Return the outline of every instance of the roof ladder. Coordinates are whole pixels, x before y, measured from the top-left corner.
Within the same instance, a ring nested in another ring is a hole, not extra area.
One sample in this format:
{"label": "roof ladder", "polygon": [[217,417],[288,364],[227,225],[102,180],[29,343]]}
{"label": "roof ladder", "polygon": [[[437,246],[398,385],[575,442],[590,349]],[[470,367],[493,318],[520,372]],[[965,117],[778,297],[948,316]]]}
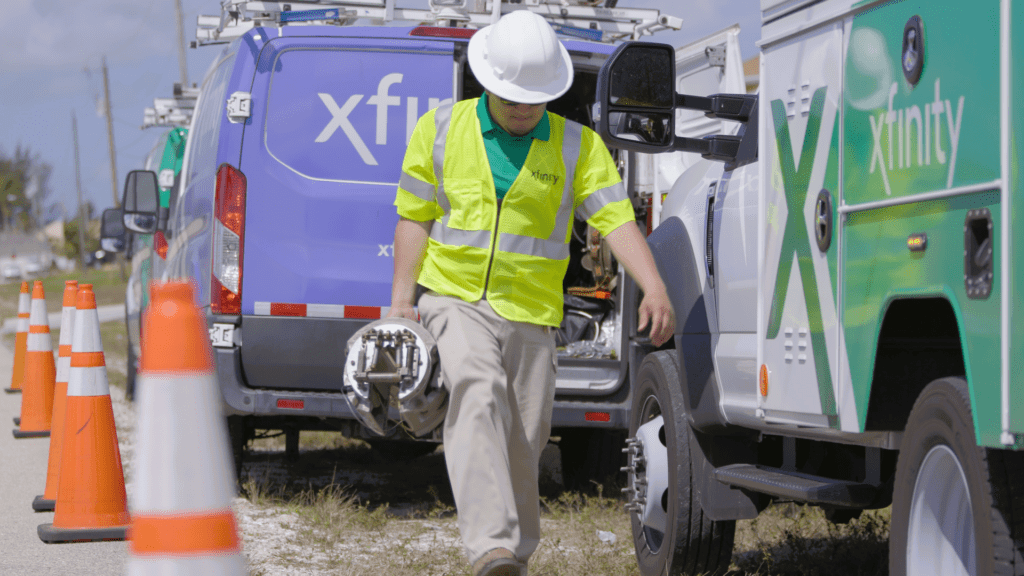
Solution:
{"label": "roof ladder", "polygon": [[615,4],[615,0],[460,0],[430,0],[429,10],[396,7],[396,0],[322,0],[314,2],[293,2],[242,0],[221,0],[221,13],[217,16],[198,16],[196,38],[191,47],[227,43],[257,26],[277,27],[316,24],[330,24],[344,26],[356,24],[378,25],[399,21],[435,26],[479,28],[492,24],[502,15],[517,10],[529,10],[544,17],[561,36],[611,43],[618,40],[635,39],[664,30],[679,30],[682,24],[682,18],[662,14],[656,9],[619,8],[602,6],[602,4]]}

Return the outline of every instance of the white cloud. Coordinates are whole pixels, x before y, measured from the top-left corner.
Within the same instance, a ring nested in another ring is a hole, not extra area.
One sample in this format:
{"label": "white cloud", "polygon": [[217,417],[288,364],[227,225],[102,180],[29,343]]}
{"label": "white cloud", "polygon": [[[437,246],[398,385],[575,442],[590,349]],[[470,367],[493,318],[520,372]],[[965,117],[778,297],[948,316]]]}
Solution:
{"label": "white cloud", "polygon": [[5,27],[4,50],[0,51],[0,67],[7,72],[43,69],[77,71],[87,64],[94,64],[105,54],[110,62],[132,62],[157,54],[174,54],[175,30],[173,4],[169,2],[113,0],[91,0],[84,2],[71,2],[55,0],[4,0],[5,16],[9,25]]}

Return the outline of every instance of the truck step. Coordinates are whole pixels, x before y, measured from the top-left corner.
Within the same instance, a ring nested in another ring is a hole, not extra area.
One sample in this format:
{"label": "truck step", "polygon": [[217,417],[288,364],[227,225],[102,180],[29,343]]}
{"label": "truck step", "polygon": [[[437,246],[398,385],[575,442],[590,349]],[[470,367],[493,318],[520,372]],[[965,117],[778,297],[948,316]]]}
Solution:
{"label": "truck step", "polygon": [[725,484],[798,501],[847,507],[863,508],[869,505],[875,498],[877,487],[870,484],[838,480],[771,467],[748,464],[735,464],[717,468],[714,473],[716,479]]}

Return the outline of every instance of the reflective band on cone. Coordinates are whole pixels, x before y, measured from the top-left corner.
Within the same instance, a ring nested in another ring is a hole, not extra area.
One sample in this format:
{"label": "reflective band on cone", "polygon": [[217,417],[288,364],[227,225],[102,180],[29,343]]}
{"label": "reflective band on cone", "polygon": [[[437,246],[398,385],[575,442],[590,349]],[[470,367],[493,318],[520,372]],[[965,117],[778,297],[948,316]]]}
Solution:
{"label": "reflective band on cone", "polygon": [[73,326],[73,333],[63,441],[53,523],[38,526],[38,536],[46,543],[78,541],[124,540],[129,519],[123,473],[105,366],[95,361],[97,354],[103,355],[94,295],[91,284],[83,284],[79,288]]}
{"label": "reflective band on cone", "polygon": [[68,280],[64,289],[58,351],[58,358],[51,424],[51,436],[49,449],[47,473],[44,493],[33,500],[32,507],[36,512],[53,511],[57,493],[61,452],[63,444],[64,426],[66,414],[67,390],[70,371],[70,359],[72,347],[73,327],[78,286],[77,281]]}
{"label": "reflective band on cone", "polygon": [[225,420],[219,408],[221,400],[215,376],[211,349],[203,315],[194,303],[192,287],[183,283],[153,284],[151,288],[151,302],[144,319],[137,402],[138,410],[131,525],[129,529],[129,575],[188,574],[244,575],[247,571],[230,503],[235,494],[235,482]]}
{"label": "reflective band on cone", "polygon": [[19,298],[18,311],[18,321],[16,331],[14,362],[10,388],[5,388],[6,393],[16,393],[21,392],[24,378],[24,362],[29,326],[30,307],[31,299],[28,282],[22,282]]}
{"label": "reflective band on cone", "polygon": [[53,354],[52,340],[50,335],[44,289],[41,281],[35,281],[30,306],[29,326],[24,359],[24,379],[22,387],[23,391],[19,428],[12,431],[15,438],[49,437],[50,433],[56,372]]}

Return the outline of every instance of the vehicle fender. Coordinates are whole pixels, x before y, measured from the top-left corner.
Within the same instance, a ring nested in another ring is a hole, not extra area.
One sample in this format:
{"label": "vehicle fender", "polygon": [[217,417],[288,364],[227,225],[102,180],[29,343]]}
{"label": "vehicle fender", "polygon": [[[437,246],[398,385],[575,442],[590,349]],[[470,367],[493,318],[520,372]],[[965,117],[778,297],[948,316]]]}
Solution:
{"label": "vehicle fender", "polygon": [[700,270],[686,226],[680,218],[673,216],[662,221],[647,239],[676,315],[676,331],[674,336],[680,370],[682,392],[686,402],[687,416],[694,430],[709,432],[726,427],[727,423],[720,409],[720,393],[714,369],[708,313],[700,279]]}

